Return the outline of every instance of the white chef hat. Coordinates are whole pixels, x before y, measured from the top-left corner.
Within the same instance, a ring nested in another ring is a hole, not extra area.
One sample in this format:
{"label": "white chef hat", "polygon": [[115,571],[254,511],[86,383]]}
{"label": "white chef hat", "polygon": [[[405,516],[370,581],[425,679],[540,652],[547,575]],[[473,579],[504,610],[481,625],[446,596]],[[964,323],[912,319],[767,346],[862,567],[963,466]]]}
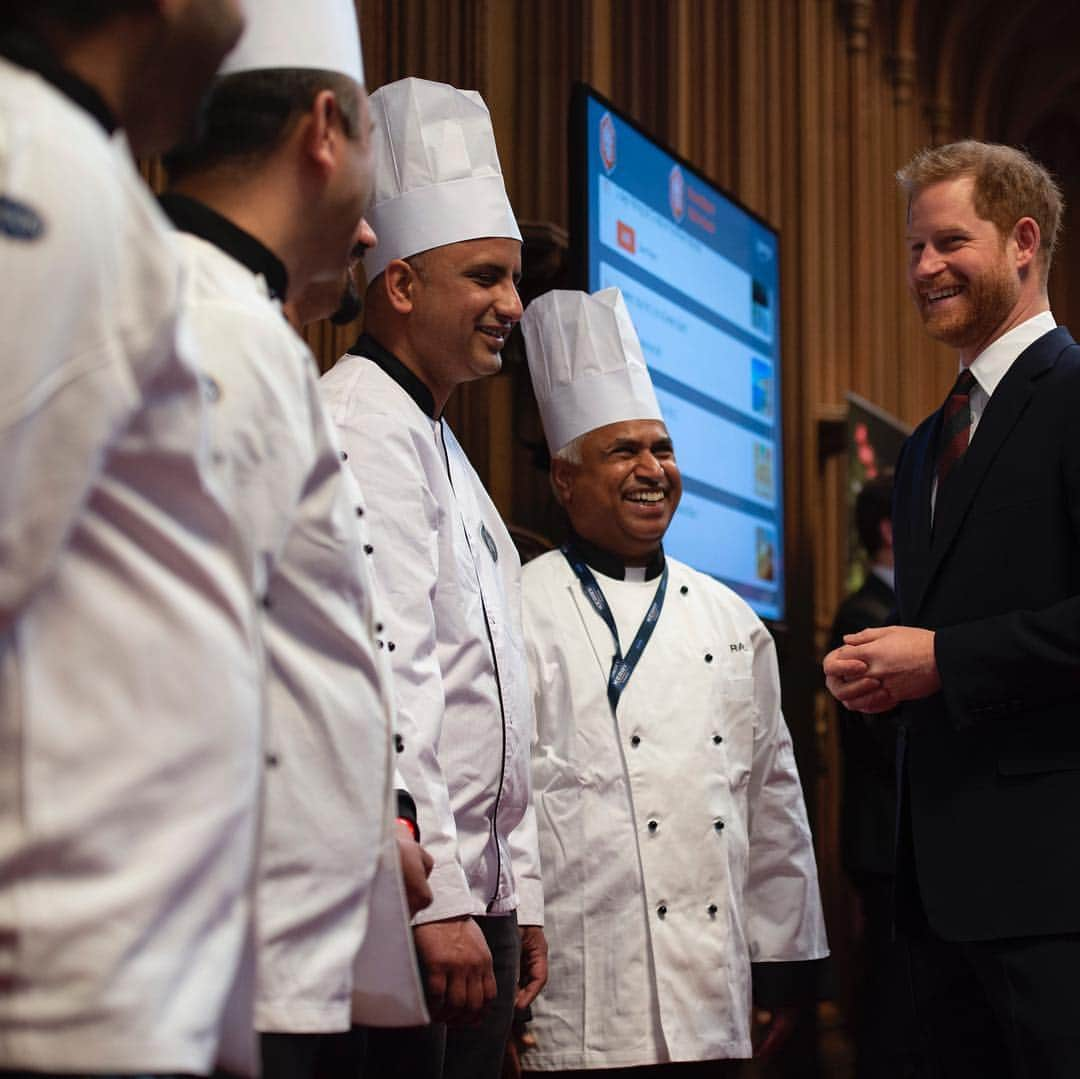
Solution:
{"label": "white chef hat", "polygon": [[417,78],[408,78],[381,87],[371,95],[375,172],[373,201],[365,216],[380,240],[364,255],[368,282],[373,281],[389,262],[452,243],[493,236],[522,240],[505,189],[489,112],[479,93]]}
{"label": "white chef hat", "polygon": [[219,73],[223,75],[266,69],[314,69],[334,72],[347,76],[363,86],[364,79],[359,30],[354,0],[243,0],[246,26],[238,44],[225,58]]}
{"label": "white chef hat", "polygon": [[629,419],[663,419],[634,327],[619,288],[608,288],[592,295],[579,291],[553,290],[531,301],[522,319],[529,369],[549,448],[553,455],[579,436],[606,425]]}

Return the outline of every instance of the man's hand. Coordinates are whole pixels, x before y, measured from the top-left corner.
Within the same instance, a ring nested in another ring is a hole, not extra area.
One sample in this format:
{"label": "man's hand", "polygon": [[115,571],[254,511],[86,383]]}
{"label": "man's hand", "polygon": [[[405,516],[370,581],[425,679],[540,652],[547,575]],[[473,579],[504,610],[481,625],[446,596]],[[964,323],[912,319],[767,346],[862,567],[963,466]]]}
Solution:
{"label": "man's hand", "polygon": [[425,923],[414,927],[414,940],[426,973],[427,1000],[433,1021],[462,1024],[474,1022],[480,1018],[486,1005],[496,997],[497,989],[490,952],[480,929],[470,916]]}
{"label": "man's hand", "polygon": [[757,1011],[754,1016],[753,1055],[755,1059],[766,1062],[773,1058],[790,1038],[797,1025],[799,1016],[799,1008],[794,1006],[776,1008],[773,1012]]}
{"label": "man's hand", "polygon": [[535,999],[546,983],[548,975],[548,949],[542,926],[524,925],[519,927],[521,939],[521,953],[519,987],[515,999],[515,1009],[520,1011],[526,1009]]}
{"label": "man's hand", "polygon": [[904,626],[890,626],[865,630],[844,637],[845,644],[827,655],[824,664],[827,687],[834,697],[851,710],[872,714],[890,710],[903,701],[925,698],[940,690],[941,683],[935,660],[933,631]]}
{"label": "man's hand", "polygon": [[395,824],[395,832],[402,874],[410,917],[431,904],[433,896],[428,881],[433,865],[433,858],[415,839],[411,830],[404,821],[398,820]]}

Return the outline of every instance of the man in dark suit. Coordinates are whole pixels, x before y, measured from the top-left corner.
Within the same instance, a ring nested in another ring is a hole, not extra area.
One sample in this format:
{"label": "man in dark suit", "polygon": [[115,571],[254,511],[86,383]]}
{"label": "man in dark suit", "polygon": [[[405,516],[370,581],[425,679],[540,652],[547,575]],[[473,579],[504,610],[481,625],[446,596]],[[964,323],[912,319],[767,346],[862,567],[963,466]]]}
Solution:
{"label": "man in dark suit", "polygon": [[852,634],[824,662],[829,690],[848,707],[868,714],[902,708],[897,921],[907,941],[918,1020],[934,1067],[944,1076],[1080,1076],[1080,995],[1072,988],[1080,962],[1080,399],[1080,349],[1051,316],[1045,286],[1061,215],[1061,196],[1047,172],[1021,152],[1005,147],[965,142],[921,152],[898,176],[908,195],[909,286],[928,333],[957,348],[961,373],[944,406],[920,425],[905,446],[898,466],[893,521],[899,625]]}
{"label": "man in dark suit", "polygon": [[[897,723],[894,717],[863,716],[837,705],[842,757],[842,784],[840,838],[843,867],[857,893],[862,916],[858,947],[857,997],[855,1003],[856,1074],[861,1079],[905,1079],[920,1074],[905,950],[892,937],[896,802],[896,745]],[[894,478],[890,473],[867,480],[857,496],[854,509],[856,532],[870,562],[864,583],[840,603],[833,622],[830,648],[840,648],[846,636],[868,627],[879,627],[895,621],[894,563],[891,516]]]}

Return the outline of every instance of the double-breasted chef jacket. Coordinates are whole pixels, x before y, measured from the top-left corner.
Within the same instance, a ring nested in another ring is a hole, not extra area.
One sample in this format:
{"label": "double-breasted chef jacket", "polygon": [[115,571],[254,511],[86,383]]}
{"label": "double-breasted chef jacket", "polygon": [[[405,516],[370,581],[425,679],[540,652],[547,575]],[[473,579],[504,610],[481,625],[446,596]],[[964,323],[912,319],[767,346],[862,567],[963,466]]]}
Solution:
{"label": "double-breasted chef jacket", "polygon": [[[524,623],[538,728],[532,754],[534,794],[544,878],[543,891],[524,890],[521,915],[544,903],[549,950],[550,983],[532,1007],[537,1048],[525,1057],[525,1067],[538,1070],[582,1069],[750,1056],[751,970],[824,957],[827,951],[813,849],[788,729],[782,719],[775,646],[765,627],[742,599],[718,582],[669,557],[666,597],[652,635],[613,713],[607,696],[614,638],[561,551],[552,551],[526,565],[523,574]],[[589,546],[588,561],[613,613],[625,654],[657,590],[664,555],[653,560],[647,580],[623,580],[620,561]]]}
{"label": "double-breasted chef jacket", "polygon": [[[314,357],[283,317],[278,299],[287,287],[285,267],[269,249],[204,204],[182,196],[166,195],[161,203],[179,229],[177,240],[191,279],[187,313],[218,403],[210,442],[221,463],[253,590],[261,601],[267,661],[268,724],[264,810],[256,903],[258,931],[256,1028],[260,1031],[306,1033],[344,1031],[350,1027],[354,989],[359,989],[357,1017],[369,1023],[423,1023],[427,1018],[411,943],[394,833],[392,714],[389,668],[378,645],[363,497],[347,468],[319,396]],[[372,932],[380,938],[382,969],[355,969],[362,942]],[[387,881],[374,888],[381,861]]]}
{"label": "double-breasted chef jacket", "polygon": [[434,412],[431,394],[418,378],[372,338],[366,336],[323,377],[320,385],[347,459],[365,493],[375,570],[383,607],[383,634],[392,664],[402,748],[397,764],[415,801],[423,842],[433,857],[433,904],[414,918],[417,923],[464,915],[506,914],[516,910],[522,881],[540,879],[530,815],[529,748],[533,726],[520,623],[520,562],[506,528],[451,430]]}
{"label": "double-breasted chef jacket", "polygon": [[[208,454],[207,427],[213,411],[180,310],[185,286],[164,219],[135,169],[129,150],[96,92],[60,70],[38,42],[9,33],[0,42],[0,350],[0,768],[0,1068],[49,1072],[208,1073],[217,1061],[237,1073],[255,1068],[250,971],[241,962],[251,929],[250,897],[259,796],[263,678],[255,606],[238,566],[215,464]],[[226,1010],[243,1020],[222,1030]]]}

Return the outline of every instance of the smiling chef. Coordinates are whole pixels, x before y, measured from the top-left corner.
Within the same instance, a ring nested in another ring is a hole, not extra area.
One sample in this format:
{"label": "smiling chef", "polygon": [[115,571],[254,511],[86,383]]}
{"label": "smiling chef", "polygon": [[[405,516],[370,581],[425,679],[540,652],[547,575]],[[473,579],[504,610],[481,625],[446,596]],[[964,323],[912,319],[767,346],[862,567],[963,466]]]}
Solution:
{"label": "smiling chef", "polygon": [[368,1063],[371,1074],[498,1079],[515,1004],[527,1006],[547,977],[541,922],[519,923],[515,912],[523,882],[540,876],[528,807],[532,719],[520,618],[520,562],[506,527],[442,413],[456,386],[499,372],[504,340],[520,317],[521,237],[504,187],[490,115],[479,93],[411,77],[381,87],[371,96],[376,192],[366,215],[380,242],[366,253],[365,333],[322,379],[321,387],[348,462],[365,492],[370,554],[385,607],[381,631],[394,673],[401,748],[398,766],[416,805],[424,846],[433,855],[432,904],[415,918],[414,934],[434,1023],[424,1031],[370,1033]]}
{"label": "smiling chef", "polygon": [[781,713],[776,652],[769,632],[744,601],[719,582],[665,556],[662,541],[681,497],[680,472],[627,308],[617,288],[594,294],[554,290],[532,302],[522,318],[530,371],[551,455],[551,482],[572,526],[568,543],[528,564],[523,571],[524,624],[538,730],[531,758],[544,887],[525,882],[519,914],[525,922],[545,914],[552,981],[533,1006],[534,1048],[523,1058],[526,1069],[548,1071],[655,1066],[667,1074],[673,1063],[749,1057],[751,1000],[773,1011],[768,1050],[780,1043],[827,950],[812,842],[788,730]]}

